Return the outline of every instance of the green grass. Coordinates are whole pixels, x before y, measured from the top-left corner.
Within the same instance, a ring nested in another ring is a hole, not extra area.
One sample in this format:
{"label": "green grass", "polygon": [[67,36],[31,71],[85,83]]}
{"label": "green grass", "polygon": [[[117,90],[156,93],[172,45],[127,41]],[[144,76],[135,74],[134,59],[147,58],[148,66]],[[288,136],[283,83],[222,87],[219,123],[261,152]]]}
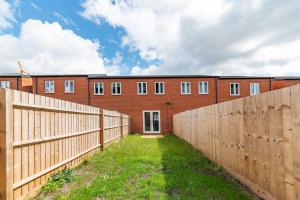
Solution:
{"label": "green grass", "polygon": [[135,199],[251,199],[251,196],[233,179],[222,169],[207,159],[189,145],[173,136],[169,134],[163,138],[151,139],[144,139],[137,135],[133,135],[125,138],[120,142],[109,147],[103,152],[98,153],[75,170],[76,178],[72,183],[68,184],[63,189],[53,192],[51,199]]}

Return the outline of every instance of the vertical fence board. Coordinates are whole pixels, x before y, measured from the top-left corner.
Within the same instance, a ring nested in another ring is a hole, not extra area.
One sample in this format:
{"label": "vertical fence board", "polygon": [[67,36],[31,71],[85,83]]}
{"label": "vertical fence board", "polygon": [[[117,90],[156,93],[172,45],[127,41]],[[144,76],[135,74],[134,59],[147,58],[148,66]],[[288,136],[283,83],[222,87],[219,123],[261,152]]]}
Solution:
{"label": "vertical fence board", "polygon": [[43,185],[51,175],[67,167],[71,167],[75,166],[98,150],[105,143],[110,143],[124,135],[129,133],[129,116],[115,111],[110,111],[104,110],[100,112],[99,108],[81,105],[65,101],[23,92],[6,89],[0,89],[0,177],[0,199],[23,199],[35,194],[35,191]]}
{"label": "vertical fence board", "polygon": [[246,185],[254,192],[265,199],[300,199],[300,161],[298,157],[300,153],[300,84],[292,87],[269,92],[256,96],[246,97],[239,99],[193,110],[186,111],[173,116],[173,126],[174,134],[186,141],[199,150],[210,159],[225,167],[230,173]]}

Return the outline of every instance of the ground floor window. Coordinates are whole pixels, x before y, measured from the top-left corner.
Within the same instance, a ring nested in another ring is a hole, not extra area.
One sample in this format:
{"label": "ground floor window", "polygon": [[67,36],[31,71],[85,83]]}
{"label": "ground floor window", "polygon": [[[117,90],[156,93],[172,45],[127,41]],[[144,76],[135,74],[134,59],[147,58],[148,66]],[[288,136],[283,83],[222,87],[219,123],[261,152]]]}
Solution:
{"label": "ground floor window", "polygon": [[143,111],[143,129],[144,133],[160,133],[160,111]]}

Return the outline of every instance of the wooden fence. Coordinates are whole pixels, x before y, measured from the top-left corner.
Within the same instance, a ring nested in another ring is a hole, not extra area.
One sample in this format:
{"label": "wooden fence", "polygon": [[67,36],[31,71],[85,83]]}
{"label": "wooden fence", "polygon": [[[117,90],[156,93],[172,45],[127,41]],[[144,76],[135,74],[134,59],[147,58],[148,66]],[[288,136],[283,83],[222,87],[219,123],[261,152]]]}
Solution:
{"label": "wooden fence", "polygon": [[225,167],[229,172],[253,191],[264,199],[300,199],[300,89],[300,84],[292,87],[261,94],[262,95],[243,98],[214,105],[180,113],[174,116],[174,134],[191,144],[210,159]]}
{"label": "wooden fence", "polygon": [[103,148],[104,144],[108,144],[113,141],[121,137],[129,132],[130,122],[129,116],[113,111],[109,111],[89,106],[69,102],[38,95],[7,89],[0,89],[0,195],[0,199],[23,199],[33,194],[54,173],[67,167],[72,167],[78,164],[88,156]]}

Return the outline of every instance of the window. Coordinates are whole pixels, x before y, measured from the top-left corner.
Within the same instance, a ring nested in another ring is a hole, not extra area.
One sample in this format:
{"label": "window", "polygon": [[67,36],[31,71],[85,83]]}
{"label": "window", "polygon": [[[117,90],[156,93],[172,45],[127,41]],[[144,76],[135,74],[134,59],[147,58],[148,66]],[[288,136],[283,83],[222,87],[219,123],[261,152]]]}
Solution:
{"label": "window", "polygon": [[181,82],[181,94],[191,94],[191,83],[189,82]]}
{"label": "window", "polygon": [[54,81],[45,81],[45,93],[54,93],[54,89],[55,85],[54,87]]}
{"label": "window", "polygon": [[1,81],[0,83],[0,87],[3,88],[10,88],[10,81]]}
{"label": "window", "polygon": [[250,83],[250,95],[256,95],[260,94],[260,87],[259,83]]}
{"label": "window", "polygon": [[112,85],[112,95],[121,95],[121,83],[119,82],[113,82]]}
{"label": "window", "polygon": [[65,93],[74,93],[74,80],[65,80]]}
{"label": "window", "polygon": [[239,96],[240,94],[240,84],[238,83],[230,83],[230,95],[233,96]]}
{"label": "window", "polygon": [[147,82],[138,82],[137,85],[137,91],[139,95],[142,95],[147,94]]}
{"label": "window", "polygon": [[94,95],[103,95],[104,93],[104,84],[101,82],[95,82],[94,85]]}
{"label": "window", "polygon": [[164,92],[164,82],[155,82],[155,94],[164,94],[165,90]]}
{"label": "window", "polygon": [[208,86],[208,82],[207,81],[205,82],[199,82],[199,87],[198,85],[199,93],[200,94],[208,94],[209,93]]}

